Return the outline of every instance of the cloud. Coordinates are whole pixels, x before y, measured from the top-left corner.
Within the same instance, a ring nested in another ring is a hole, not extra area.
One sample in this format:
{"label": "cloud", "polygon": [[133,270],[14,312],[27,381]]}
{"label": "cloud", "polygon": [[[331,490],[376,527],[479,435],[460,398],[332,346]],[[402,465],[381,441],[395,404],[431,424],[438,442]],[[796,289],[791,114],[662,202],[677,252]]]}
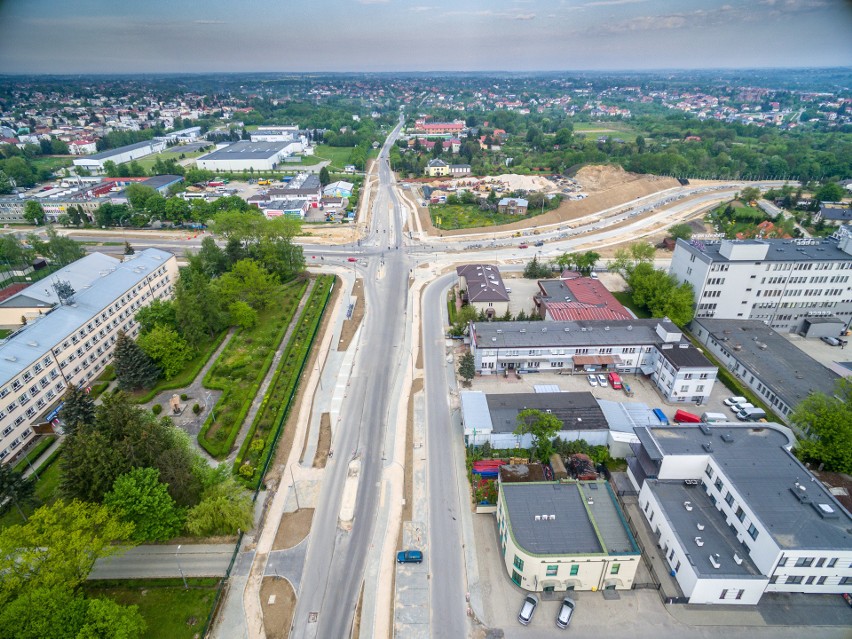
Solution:
{"label": "cloud", "polygon": [[483,10],[459,10],[446,12],[440,17],[484,17],[499,18],[523,21],[527,21],[532,20],[536,17],[535,13],[496,12],[489,9]]}
{"label": "cloud", "polygon": [[522,21],[527,21],[535,19],[536,15],[535,13],[529,13],[527,14],[517,14],[511,17],[512,19]]}
{"label": "cloud", "polygon": [[410,11],[417,12],[425,12],[430,11],[435,9],[436,7],[432,6],[422,5],[417,5],[419,6],[414,6],[410,7]]}

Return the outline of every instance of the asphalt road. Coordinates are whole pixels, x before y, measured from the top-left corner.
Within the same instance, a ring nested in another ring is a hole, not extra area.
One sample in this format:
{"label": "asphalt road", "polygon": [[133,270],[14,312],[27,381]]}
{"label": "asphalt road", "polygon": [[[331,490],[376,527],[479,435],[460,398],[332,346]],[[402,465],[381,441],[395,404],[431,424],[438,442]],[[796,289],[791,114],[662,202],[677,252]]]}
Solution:
{"label": "asphalt road", "polygon": [[[362,331],[349,388],[341,413],[342,419],[335,436],[335,449],[340,452],[328,466],[312,527],[291,637],[349,637],[365,570],[365,566],[377,511],[382,464],[381,455],[385,430],[388,426],[389,398],[393,379],[391,373],[397,369],[401,355],[402,328],[399,319],[405,315],[407,280],[409,268],[402,247],[400,208],[392,189],[393,177],[384,160],[399,131],[399,126],[387,139],[379,157],[379,180],[370,232],[362,242],[361,256],[368,253],[367,266],[356,265],[364,280],[367,313],[362,324]],[[337,524],[349,462],[358,457],[361,463],[352,531],[342,531]]]}
{"label": "asphalt road", "polygon": [[181,546],[169,545],[147,545],[135,547],[122,554],[104,558],[98,560],[88,578],[93,579],[167,578],[190,577],[224,577],[234,551],[234,544],[186,544]]}

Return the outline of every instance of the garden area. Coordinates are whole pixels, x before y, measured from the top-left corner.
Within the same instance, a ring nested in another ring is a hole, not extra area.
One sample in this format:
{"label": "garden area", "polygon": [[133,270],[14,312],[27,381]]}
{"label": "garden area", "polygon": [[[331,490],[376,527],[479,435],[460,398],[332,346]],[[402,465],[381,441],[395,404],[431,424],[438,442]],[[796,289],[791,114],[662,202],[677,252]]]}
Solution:
{"label": "garden area", "polygon": [[335,280],[334,276],[324,275],[318,277],[287,345],[259,410],[235,461],[235,468],[240,476],[254,483],[259,480],[270,457],[298,386],[302,371],[320,323]]}
{"label": "garden area", "polygon": [[117,580],[99,580],[86,582],[83,589],[89,597],[107,598],[121,605],[135,605],[147,625],[141,639],[193,639],[202,635],[213,609],[219,580],[214,578],[187,579],[188,588],[184,589],[181,579]]}
{"label": "garden area", "polygon": [[204,381],[205,388],[224,391],[198,435],[199,444],[212,456],[221,459],[229,453],[259,387],[271,364],[277,348],[284,336],[307,286],[307,280],[299,280],[276,287],[267,309],[257,312],[257,320],[253,327],[239,329],[206,375]]}
{"label": "garden area", "polygon": [[496,211],[482,210],[478,204],[434,204],[429,207],[431,219],[436,228],[447,230],[452,230],[503,225],[533,217],[533,215],[522,216],[518,215],[502,214]]}

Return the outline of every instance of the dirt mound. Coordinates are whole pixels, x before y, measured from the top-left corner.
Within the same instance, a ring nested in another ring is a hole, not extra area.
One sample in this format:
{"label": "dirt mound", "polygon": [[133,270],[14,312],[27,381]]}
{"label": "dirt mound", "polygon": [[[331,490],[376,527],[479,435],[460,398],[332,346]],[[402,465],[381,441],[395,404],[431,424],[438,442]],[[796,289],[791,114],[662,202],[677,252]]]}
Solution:
{"label": "dirt mound", "polygon": [[585,166],[578,171],[575,178],[587,193],[592,193],[604,191],[641,178],[653,177],[651,176],[644,176],[627,172],[621,166],[605,165],[596,165],[592,166]]}

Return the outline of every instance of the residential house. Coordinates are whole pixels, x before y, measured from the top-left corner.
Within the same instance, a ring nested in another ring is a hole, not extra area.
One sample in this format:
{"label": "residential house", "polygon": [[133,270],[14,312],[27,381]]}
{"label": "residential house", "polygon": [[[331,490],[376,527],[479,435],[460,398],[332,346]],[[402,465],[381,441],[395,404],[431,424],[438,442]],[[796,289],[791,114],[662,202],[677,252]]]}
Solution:
{"label": "residential house", "polygon": [[517,215],[526,215],[528,206],[528,200],[521,198],[502,198],[498,203],[498,212],[502,214]]}

